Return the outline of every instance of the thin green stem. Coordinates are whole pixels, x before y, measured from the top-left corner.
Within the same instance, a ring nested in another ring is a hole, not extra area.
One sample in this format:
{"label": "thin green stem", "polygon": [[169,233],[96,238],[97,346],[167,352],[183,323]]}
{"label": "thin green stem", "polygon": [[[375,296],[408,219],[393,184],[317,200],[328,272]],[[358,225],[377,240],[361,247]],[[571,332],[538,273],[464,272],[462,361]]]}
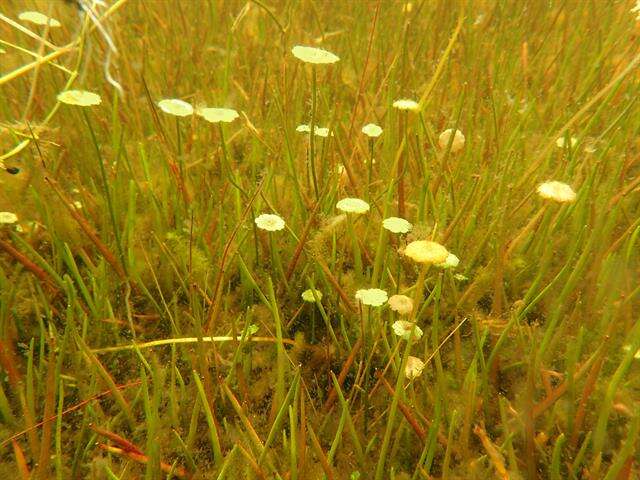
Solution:
{"label": "thin green stem", "polygon": [[103,187],[108,206],[111,221],[116,241],[116,245],[122,266],[126,274],[127,272],[127,264],[125,260],[124,250],[122,244],[118,225],[116,219],[115,210],[112,199],[103,158],[101,152],[96,136],[89,117],[84,108],[82,112],[90,133],[92,141],[94,145],[100,170]]}
{"label": "thin green stem", "polygon": [[404,371],[411,347],[411,342],[406,342],[406,344],[399,371],[397,377],[393,398],[389,411],[386,428],[382,444],[380,448],[380,453],[375,473],[375,480],[382,480],[385,476],[385,467],[387,452],[394,427],[398,405],[403,388],[402,387],[405,375]]}
{"label": "thin green stem", "polygon": [[317,98],[317,86],[316,71],[315,67],[312,67],[312,103],[311,116],[309,128],[309,162],[311,170],[314,190],[317,201],[319,198],[319,191],[315,161],[315,130]]}

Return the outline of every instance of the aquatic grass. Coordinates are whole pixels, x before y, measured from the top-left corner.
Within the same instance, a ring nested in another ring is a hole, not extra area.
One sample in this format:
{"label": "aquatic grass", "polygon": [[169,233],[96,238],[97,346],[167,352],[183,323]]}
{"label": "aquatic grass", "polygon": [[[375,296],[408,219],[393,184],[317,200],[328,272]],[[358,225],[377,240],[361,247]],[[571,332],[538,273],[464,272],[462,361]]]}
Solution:
{"label": "aquatic grass", "polygon": [[277,249],[274,243],[274,232],[275,232],[285,229],[285,221],[277,215],[273,214],[262,214],[255,218],[254,222],[258,228],[267,232],[269,244],[269,251],[271,262],[281,279],[286,284],[287,282],[279,249]]}
{"label": "aquatic grass", "polygon": [[411,342],[406,342],[402,357],[398,374],[390,407],[386,425],[385,432],[380,449],[379,459],[378,460],[375,471],[375,479],[380,480],[384,477],[386,458],[392,433],[394,426],[394,422],[397,411],[402,389],[402,385],[405,377],[404,370],[408,359],[411,346]]}
{"label": "aquatic grass", "polygon": [[[8,5],[0,20],[4,26],[0,105],[0,212],[12,212],[18,220],[0,228],[0,362],[6,374],[0,385],[3,459],[0,471],[46,478],[187,475],[217,478],[423,478],[427,477],[632,478],[637,471],[637,377],[635,366],[638,254],[637,87],[636,14],[631,5],[573,1],[547,7],[507,0],[497,10],[479,2],[452,6],[442,1],[354,6],[346,12],[313,1],[284,7],[256,1],[245,4],[164,2],[150,10],[138,2],[117,0],[88,14],[60,1],[41,13],[62,23],[60,29],[21,22],[19,5]],[[424,267],[403,255],[414,241],[438,241],[452,256]],[[239,110],[200,106],[184,119],[166,117],[156,100],[177,91],[195,105],[238,106]],[[336,66],[303,64],[290,49],[296,43],[341,53]],[[424,333],[408,354],[410,381],[401,365],[409,343],[394,333],[393,323],[413,321]],[[371,287],[387,292],[388,305],[362,306],[353,294]],[[253,219],[273,211],[286,221],[285,232],[262,231]],[[362,197],[371,207],[366,216],[335,210],[337,201]],[[413,98],[420,113],[395,110],[394,100]],[[119,436],[144,453],[134,458],[106,431]],[[77,105],[64,105],[57,94],[74,91],[97,95],[66,94]],[[396,216],[401,204],[410,230]]]}
{"label": "aquatic grass", "polygon": [[275,322],[276,338],[276,361],[277,365],[276,370],[276,380],[274,396],[272,404],[272,417],[275,413],[277,408],[281,405],[284,400],[285,383],[286,355],[283,342],[283,328],[280,314],[272,280],[270,276],[268,279],[268,292],[271,311]]}
{"label": "aquatic grass", "polygon": [[213,455],[214,462],[218,463],[223,458],[216,421],[211,410],[202,382],[199,377],[198,373],[194,371],[193,374],[193,378],[196,384],[200,403],[204,409],[206,421],[208,426]]}
{"label": "aquatic grass", "polygon": [[317,79],[316,64],[331,64],[340,60],[339,57],[325,50],[312,47],[300,46],[298,45],[293,47],[292,52],[295,57],[304,62],[312,64],[311,69],[311,77],[312,81],[311,90],[311,110],[309,126],[309,164],[311,172],[316,200],[318,200],[320,190],[316,170],[315,136],[316,132],[317,88]]}
{"label": "aquatic grass", "polygon": [[[631,347],[624,355],[621,361],[615,371],[606,389],[605,397],[602,402],[599,410],[595,429],[594,429],[592,449],[594,453],[594,460],[590,470],[595,474],[599,474],[601,467],[601,455],[604,442],[606,427],[613,403],[613,399],[619,383],[625,375],[627,370],[630,366],[635,353],[640,347],[640,326],[636,324],[630,334],[630,343]],[[638,422],[637,417],[631,427],[633,431],[638,431]]]}
{"label": "aquatic grass", "polygon": [[115,209],[111,194],[103,159],[98,141],[89,116],[83,108],[82,113],[88,129],[90,133],[90,137],[95,148],[97,161],[98,161],[104,192],[110,216],[112,227],[116,242],[116,246],[120,257],[121,266],[126,276],[126,264],[123,246],[121,241],[120,230],[116,217]]}
{"label": "aquatic grass", "polygon": [[373,175],[374,151],[374,147],[375,139],[381,135],[383,131],[381,127],[375,124],[370,123],[362,127],[361,131],[368,137],[369,154],[367,162],[367,186],[366,197],[369,202],[371,195],[370,191]]}
{"label": "aquatic grass", "polygon": [[309,289],[302,293],[310,292],[313,300],[317,307],[325,324],[325,326],[331,337],[336,347],[340,348],[341,344],[336,335],[332,325],[331,320],[328,315],[324,307],[321,302],[322,295],[321,292],[315,289],[314,282],[307,276],[307,282]]}
{"label": "aquatic grass", "polygon": [[343,198],[336,203],[336,208],[346,214],[347,231],[352,245],[354,261],[354,269],[357,275],[361,278],[363,271],[363,264],[361,248],[354,229],[355,215],[361,215],[370,211],[370,205],[366,202],[358,198]]}

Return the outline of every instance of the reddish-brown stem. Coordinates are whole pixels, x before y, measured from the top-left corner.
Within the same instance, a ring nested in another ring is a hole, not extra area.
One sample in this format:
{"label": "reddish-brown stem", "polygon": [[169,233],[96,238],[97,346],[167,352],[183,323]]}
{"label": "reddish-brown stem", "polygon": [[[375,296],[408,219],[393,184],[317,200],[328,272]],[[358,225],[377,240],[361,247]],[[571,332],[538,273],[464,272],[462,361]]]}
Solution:
{"label": "reddish-brown stem", "polygon": [[379,15],[381,0],[378,0],[376,7],[369,37],[368,47],[362,72],[351,117],[350,121],[350,125],[348,133],[348,137],[351,138],[352,133],[357,110],[359,105],[363,90],[367,69],[368,66],[372,48],[374,36]]}
{"label": "reddish-brown stem", "polygon": [[134,444],[128,440],[121,436],[113,432],[103,429],[92,424],[88,426],[95,432],[99,435],[107,438],[119,446],[117,447],[127,452],[131,452],[139,454],[144,456],[144,452]]}
{"label": "reddish-brown stem", "polygon": [[346,293],[342,288],[337,280],[331,271],[328,266],[320,257],[316,256],[315,259],[318,264],[321,268],[327,277],[329,281],[341,298],[347,309],[354,313],[356,312],[356,308],[352,303]]}
{"label": "reddish-brown stem", "polygon": [[334,478],[333,470],[330,465],[316,435],[310,425],[309,428],[309,432],[312,444],[314,448],[317,457],[326,476],[328,480],[333,480]]}
{"label": "reddish-brown stem", "polygon": [[291,279],[302,252],[306,243],[306,240],[313,224],[315,220],[316,215],[320,205],[320,202],[316,202],[313,210],[310,215],[306,225],[299,239],[298,244],[295,251],[293,256],[288,266],[286,274],[286,278],[287,282]]}
{"label": "reddish-brown stem", "polygon": [[[533,415],[534,419],[538,417],[550,407],[568,390],[569,384],[569,380],[566,380],[553,390],[551,394],[538,403],[533,408]],[[584,363],[576,373],[574,376],[573,381],[580,379],[587,371],[595,358],[592,357]]]}
{"label": "reddish-brown stem", "polygon": [[[10,342],[5,339],[0,339],[0,364],[7,373],[8,377],[9,383],[13,389],[19,388],[19,383],[21,379],[20,373],[16,367],[19,364]],[[4,345],[6,341],[7,345]]]}
{"label": "reddish-brown stem", "polygon": [[505,466],[503,456],[491,440],[483,427],[476,425],[473,431],[480,440],[488,456],[496,471],[497,477],[501,479],[506,480],[510,478],[509,474]]}
{"label": "reddish-brown stem", "polygon": [[[418,422],[414,416],[409,406],[406,405],[402,400],[398,400],[398,407],[405,417],[407,421],[410,425],[418,437],[424,442],[426,438],[426,433],[422,427]],[[393,396],[394,394],[394,390],[392,387],[384,377],[380,377],[382,383],[390,395]]]}
{"label": "reddish-brown stem", "polygon": [[262,190],[264,185],[265,179],[263,178],[245,207],[238,222],[227,241],[224,248],[212,296],[213,303],[209,310],[208,319],[204,331],[209,332],[213,326],[213,322],[220,310],[221,288],[223,278],[226,271],[226,263],[234,240],[239,230],[251,209],[254,202]]}
{"label": "reddish-brown stem", "polygon": [[61,200],[74,219],[78,224],[83,232],[88,236],[105,259],[122,279],[126,279],[126,275],[122,266],[116,258],[116,257],[100,239],[97,233],[84,217],[73,205],[73,204],[66,196],[55,180],[47,177],[46,180]]}
{"label": "reddish-brown stem", "polygon": [[[132,451],[128,451],[120,448],[111,446],[104,444],[98,444],[98,447],[108,452],[128,458],[140,464],[147,464],[150,460],[146,455]],[[188,475],[186,471],[183,467],[175,467],[164,462],[160,462],[160,467],[162,471],[168,474],[169,473],[179,478],[188,478]]]}
{"label": "reddish-brown stem", "polygon": [[46,271],[45,271],[20,252],[10,243],[4,240],[0,239],[0,248],[11,256],[22,265],[42,282],[49,285],[53,288],[51,279]]}
{"label": "reddish-brown stem", "polygon": [[298,469],[300,473],[304,472],[306,457],[307,442],[306,441],[307,424],[306,419],[306,404],[304,395],[300,395],[300,422],[299,443],[298,448],[299,456]]}
{"label": "reddish-brown stem", "polygon": [[[21,431],[13,435],[0,443],[0,448],[1,448],[14,441],[18,438],[44,425],[57,419],[58,415],[57,414],[47,418],[46,418],[27,429]],[[112,390],[106,390],[87,399],[80,402],[79,403],[68,408],[61,413],[61,417],[67,414],[84,407],[93,401],[112,394]],[[129,383],[117,386],[118,390],[123,390],[132,387],[137,386],[141,384],[141,380],[137,380]]]}
{"label": "reddish-brown stem", "polygon": [[237,443],[238,448],[240,452],[245,458],[259,479],[266,480],[267,477],[263,470],[260,468],[255,459],[249,450],[239,443]]}
{"label": "reddish-brown stem", "polygon": [[12,446],[13,446],[14,454],[19,473],[22,480],[30,480],[31,476],[25,456],[21,448],[15,440],[11,440]]}
{"label": "reddish-brown stem", "polygon": [[570,445],[574,450],[577,445],[583,422],[587,412],[586,409],[588,401],[596,386],[596,382],[602,365],[604,360],[604,355],[600,354],[600,355],[591,368],[583,389],[582,395],[580,401],[575,417],[572,434],[570,440]]}
{"label": "reddish-brown stem", "polygon": [[[56,359],[55,350],[52,345],[49,353],[47,365],[45,402],[43,417],[45,418],[49,417],[53,414],[55,407],[55,393],[57,385],[56,380]],[[50,452],[52,424],[47,423],[43,425],[40,443],[40,449],[37,469],[35,474],[35,478],[40,479],[44,479],[49,478],[49,466],[51,457]]]}
{"label": "reddish-brown stem", "polygon": [[404,180],[404,176],[403,172],[404,168],[404,159],[402,156],[399,161],[397,171],[398,193],[398,216],[404,219],[405,213],[405,201]]}
{"label": "reddish-brown stem", "polygon": [[[338,376],[337,381],[341,388],[351,367],[356,357],[356,356],[362,345],[362,337],[360,337],[354,345]],[[327,399],[322,409],[327,413],[331,408],[336,399],[337,395],[336,390],[332,387],[330,391]]]}

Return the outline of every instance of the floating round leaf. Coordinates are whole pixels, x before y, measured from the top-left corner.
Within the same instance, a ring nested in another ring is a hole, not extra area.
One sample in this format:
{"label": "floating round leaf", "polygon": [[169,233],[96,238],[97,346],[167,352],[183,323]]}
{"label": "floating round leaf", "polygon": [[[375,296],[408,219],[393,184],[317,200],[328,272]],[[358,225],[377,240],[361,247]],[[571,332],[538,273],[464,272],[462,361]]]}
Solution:
{"label": "floating round leaf", "polygon": [[393,233],[401,234],[405,234],[412,230],[412,224],[408,221],[402,218],[396,217],[390,217],[383,220],[382,224],[385,229]]}
{"label": "floating round leaf", "polygon": [[361,289],[356,292],[355,297],[357,299],[364,305],[374,306],[378,307],[383,305],[387,302],[388,298],[387,292],[383,290],[375,288],[369,289]]}
{"label": "floating round leaf", "polygon": [[449,253],[445,261],[437,265],[437,266],[445,269],[450,268],[454,268],[458,266],[460,261],[458,257],[452,253]]}
{"label": "floating round leaf", "polygon": [[416,101],[409,99],[400,99],[393,102],[393,107],[400,110],[404,110],[417,111],[420,109],[419,105]]}
{"label": "floating round leaf", "polygon": [[58,94],[57,99],[61,102],[70,105],[81,106],[85,107],[99,105],[101,102],[101,96],[95,93],[83,90],[67,90]]}
{"label": "floating round leaf", "polygon": [[396,312],[400,315],[406,315],[410,314],[413,310],[414,305],[413,301],[410,297],[403,295],[397,294],[390,297],[388,301],[389,305],[392,310]]}
{"label": "floating round leaf", "polygon": [[411,340],[413,337],[413,340],[418,340],[423,336],[423,331],[413,322],[406,321],[402,320],[399,320],[393,323],[392,328],[395,334],[400,337],[407,341]]}
{"label": "floating round leaf", "polygon": [[260,214],[255,220],[257,227],[263,230],[270,231],[272,232],[281,230],[285,228],[285,222],[280,216],[273,214]]}
{"label": "floating round leaf", "polygon": [[16,214],[15,213],[3,211],[4,212],[0,212],[0,224],[12,224],[17,222],[18,218]]}
{"label": "floating round leaf", "polygon": [[[316,136],[325,137],[325,138],[332,134],[327,127],[318,127],[316,124],[314,127],[314,133]],[[310,126],[306,124],[300,124],[296,129],[297,132],[304,133],[310,133]]]}
{"label": "floating round leaf", "polygon": [[383,130],[380,126],[377,125],[372,123],[369,123],[362,127],[362,133],[372,138],[374,138],[378,137],[382,134]]}
{"label": "floating round leaf", "polygon": [[557,181],[550,181],[540,184],[537,188],[538,194],[543,198],[553,200],[562,203],[573,202],[576,198],[576,194],[569,184]]}
{"label": "floating round leaf", "polygon": [[315,303],[314,292],[317,297],[319,301],[321,300],[323,295],[321,291],[317,290],[308,289],[303,292],[301,296],[304,301],[308,302]]}
{"label": "floating round leaf", "polygon": [[[439,135],[438,142],[440,149],[446,150],[450,142],[452,142],[450,150],[453,154],[459,151],[465,146],[465,137],[460,130],[446,129]],[[452,134],[453,136],[453,140],[451,140]]]}
{"label": "floating round leaf", "polygon": [[407,245],[404,251],[404,255],[419,263],[440,264],[446,261],[449,254],[446,248],[437,242],[421,240],[411,242]]}
{"label": "floating round leaf", "polygon": [[365,201],[361,199],[357,198],[344,198],[337,202],[336,207],[340,210],[347,213],[351,213],[362,214],[368,212],[371,206]]}
{"label": "floating round leaf", "polygon": [[412,356],[408,356],[407,361],[405,367],[405,375],[408,379],[413,380],[421,375],[425,366],[424,362],[420,359],[416,357]]}
{"label": "floating round leaf", "polygon": [[292,48],[292,54],[301,61],[314,64],[330,64],[338,62],[340,58],[334,54],[328,51],[319,48],[297,45]]}
{"label": "floating round leaf", "polygon": [[239,117],[239,115],[237,111],[233,109],[223,108],[212,108],[208,107],[206,108],[202,108],[197,110],[197,114],[203,118],[207,121],[213,123],[229,123]]}
{"label": "floating round leaf", "polygon": [[18,15],[18,18],[23,21],[27,21],[39,25],[48,25],[55,28],[60,27],[61,23],[57,20],[53,18],[47,16],[39,12],[35,11],[24,11]]}
{"label": "floating round leaf", "polygon": [[178,99],[164,99],[160,101],[159,100],[158,105],[162,111],[168,114],[181,117],[189,116],[193,114],[194,112],[193,106],[189,103],[185,101]]}
{"label": "floating round leaf", "polygon": [[[565,137],[559,137],[556,141],[556,146],[560,148],[564,148],[566,144]],[[570,137],[569,143],[571,147],[572,148],[573,148],[577,145],[578,139],[574,137]]]}

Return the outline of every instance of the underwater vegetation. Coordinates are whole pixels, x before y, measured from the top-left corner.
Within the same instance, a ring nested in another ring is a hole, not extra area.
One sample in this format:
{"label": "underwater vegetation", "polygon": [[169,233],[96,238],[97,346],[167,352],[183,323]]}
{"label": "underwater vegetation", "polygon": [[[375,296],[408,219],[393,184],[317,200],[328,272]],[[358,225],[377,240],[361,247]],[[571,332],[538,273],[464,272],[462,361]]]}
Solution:
{"label": "underwater vegetation", "polygon": [[0,478],[39,479],[407,479],[632,479],[640,476],[640,70],[640,3],[623,1],[275,0],[5,0],[0,7]]}

